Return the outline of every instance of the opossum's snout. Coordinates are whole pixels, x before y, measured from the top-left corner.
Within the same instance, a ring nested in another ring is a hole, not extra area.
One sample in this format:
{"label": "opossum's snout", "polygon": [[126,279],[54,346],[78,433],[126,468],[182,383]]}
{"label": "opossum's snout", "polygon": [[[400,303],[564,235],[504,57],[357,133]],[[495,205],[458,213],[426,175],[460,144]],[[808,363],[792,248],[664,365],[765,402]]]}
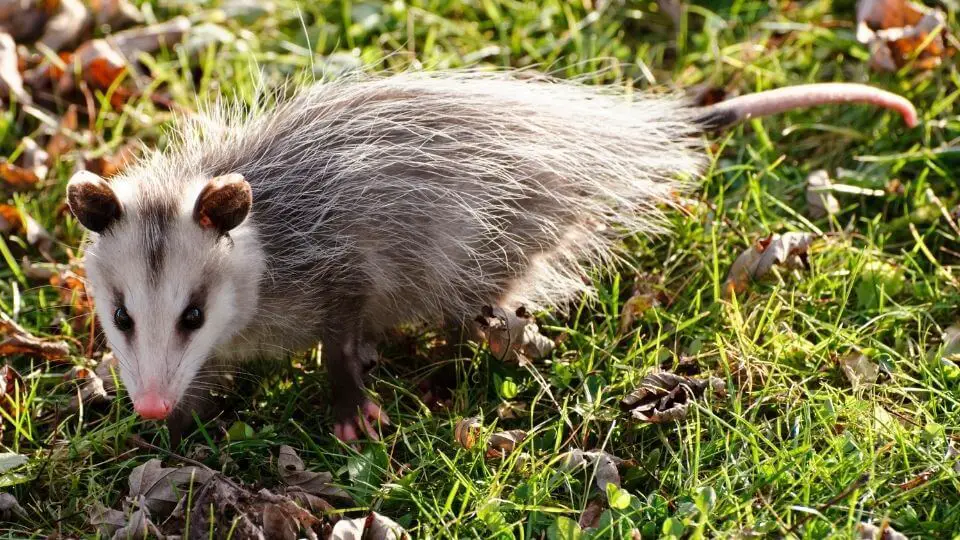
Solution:
{"label": "opossum's snout", "polygon": [[254,232],[242,226],[252,206],[251,186],[238,173],[207,179],[197,178],[195,182],[166,191],[141,191],[136,178],[122,178],[108,182],[90,173],[77,173],[68,186],[68,202],[81,225],[96,233],[86,249],[87,276],[101,326],[118,360],[120,374],[137,414],[146,419],[162,420],[169,416],[192,390],[203,389],[197,376],[221,345],[243,331],[257,305],[258,282],[262,266]]}
{"label": "opossum's snout", "polygon": [[142,417],[146,419],[161,420],[166,418],[173,409],[175,402],[170,398],[166,397],[157,390],[142,391],[139,396],[133,398],[134,408],[137,413]]}

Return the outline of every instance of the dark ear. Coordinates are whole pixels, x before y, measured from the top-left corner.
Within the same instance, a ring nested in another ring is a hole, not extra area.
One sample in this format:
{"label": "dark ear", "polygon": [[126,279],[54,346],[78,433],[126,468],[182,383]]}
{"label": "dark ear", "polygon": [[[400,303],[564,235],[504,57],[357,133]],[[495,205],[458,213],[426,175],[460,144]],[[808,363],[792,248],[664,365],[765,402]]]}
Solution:
{"label": "dark ear", "polygon": [[73,214],[84,227],[91,231],[98,233],[102,232],[122,216],[122,207],[116,195],[106,180],[95,174],[88,171],[78,171],[70,180],[67,187],[67,198],[68,204]]}
{"label": "dark ear", "polygon": [[244,221],[252,205],[252,191],[249,184],[242,175],[234,173],[213,178],[204,187],[200,193],[196,202],[193,213],[193,218],[202,228],[214,230],[220,234],[224,234]]}

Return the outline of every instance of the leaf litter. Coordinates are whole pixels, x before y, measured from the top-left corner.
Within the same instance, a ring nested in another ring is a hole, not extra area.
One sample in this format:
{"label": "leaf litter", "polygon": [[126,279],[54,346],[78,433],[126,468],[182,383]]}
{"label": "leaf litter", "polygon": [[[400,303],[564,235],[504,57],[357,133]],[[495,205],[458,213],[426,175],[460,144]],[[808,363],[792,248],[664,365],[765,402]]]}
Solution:
{"label": "leaf litter", "polygon": [[787,269],[809,269],[808,253],[809,247],[816,238],[812,233],[796,232],[789,232],[782,235],[775,233],[757,241],[749,248],[738,256],[731,267],[724,285],[724,293],[729,297],[747,290],[749,284],[764,277],[777,265]]}
{"label": "leaf litter", "polygon": [[951,56],[956,52],[947,47],[943,34],[947,16],[940,8],[932,8],[907,0],[859,0],[857,7],[857,39],[868,46],[870,53],[870,66],[879,71],[896,71],[912,61],[914,66],[920,69],[931,69],[940,65],[945,57]]}
{"label": "leaf litter", "polygon": [[523,361],[527,359],[538,359],[549,355],[555,345],[552,340],[540,333],[533,316],[523,307],[511,311],[500,307],[484,306],[480,315],[475,318],[475,322],[479,325],[479,330],[487,342],[491,352],[498,360]]}
{"label": "leaf litter", "polygon": [[207,531],[216,530],[218,538],[224,537],[230,528],[234,539],[362,538],[381,539],[408,538],[403,528],[384,516],[372,512],[358,519],[341,519],[336,510],[325,498],[330,497],[353,503],[348,493],[331,485],[332,474],[306,471],[303,462],[292,447],[283,445],[278,455],[278,469],[283,485],[269,489],[241,485],[220,473],[199,464],[165,468],[158,459],[151,459],[132,470],[129,479],[129,492],[124,501],[122,510],[95,506],[88,513],[89,523],[106,537],[121,538],[134,537],[179,538],[188,520],[191,524],[187,538],[194,539],[208,538]]}
{"label": "leaf litter", "polygon": [[694,400],[706,398],[712,393],[724,394],[726,390],[726,382],[718,377],[711,376],[705,379],[682,376],[666,371],[658,371],[644,377],[638,388],[621,400],[621,409],[636,420],[649,423],[666,423],[685,419]]}

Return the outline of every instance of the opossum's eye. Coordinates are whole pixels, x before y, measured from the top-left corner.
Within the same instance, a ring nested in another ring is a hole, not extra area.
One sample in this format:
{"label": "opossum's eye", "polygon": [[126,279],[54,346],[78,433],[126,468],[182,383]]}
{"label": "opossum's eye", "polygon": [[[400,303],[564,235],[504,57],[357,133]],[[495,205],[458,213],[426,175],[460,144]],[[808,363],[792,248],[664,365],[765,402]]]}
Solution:
{"label": "opossum's eye", "polygon": [[193,331],[198,329],[203,325],[204,321],[203,313],[201,309],[195,306],[188,306],[181,315],[180,324],[184,329]]}
{"label": "opossum's eye", "polygon": [[118,306],[114,313],[114,323],[118,329],[124,332],[128,332],[133,328],[134,322],[127,312],[124,306]]}

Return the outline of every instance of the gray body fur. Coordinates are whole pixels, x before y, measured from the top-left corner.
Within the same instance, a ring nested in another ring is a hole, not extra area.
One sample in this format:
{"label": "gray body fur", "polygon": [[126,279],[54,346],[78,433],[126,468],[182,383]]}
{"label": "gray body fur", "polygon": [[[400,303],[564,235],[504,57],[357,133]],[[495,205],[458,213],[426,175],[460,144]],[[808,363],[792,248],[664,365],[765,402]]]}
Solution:
{"label": "gray body fur", "polygon": [[523,81],[504,74],[407,74],[384,78],[359,78],[312,86],[273,110],[253,117],[222,107],[183,130],[184,141],[165,156],[159,171],[180,167],[209,176],[238,172],[252,185],[255,205],[246,225],[253,229],[266,254],[266,272],[260,281],[259,310],[244,333],[273,348],[296,349],[312,346],[328,327],[339,327],[342,320],[359,316],[364,331],[375,334],[398,323],[472,318],[484,304],[552,306],[587,291],[581,264],[607,261],[617,231],[656,232],[662,215],[658,208],[679,186],[680,175],[695,173],[703,160],[694,149],[696,131],[683,104],[671,98],[643,98],[634,102],[617,93],[568,83]]}

